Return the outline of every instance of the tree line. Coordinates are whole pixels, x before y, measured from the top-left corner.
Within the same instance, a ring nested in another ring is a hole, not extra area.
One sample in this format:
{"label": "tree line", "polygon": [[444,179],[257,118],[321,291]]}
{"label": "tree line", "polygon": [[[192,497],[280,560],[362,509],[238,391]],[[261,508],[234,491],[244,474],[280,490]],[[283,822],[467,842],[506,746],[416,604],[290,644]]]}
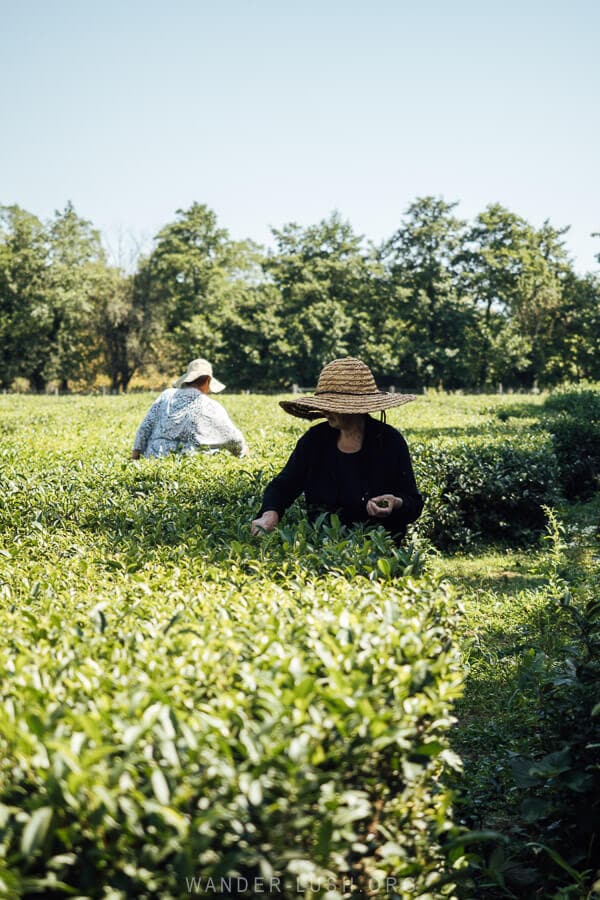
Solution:
{"label": "tree line", "polygon": [[600,277],[576,274],[563,241],[567,228],[554,228],[548,220],[539,229],[499,204],[491,204],[470,223],[457,216],[457,204],[432,196],[416,198],[406,211],[394,235],[377,245],[362,238],[337,212],[307,228],[291,222],[273,231],[273,246],[266,250],[251,241],[234,241],[209,207],[195,202],[157,233],[151,251],[139,258],[132,273],[110,262],[98,231],[69,204],[46,222],[16,205],[0,207],[0,388],[11,389],[17,379],[26,379],[31,390],[43,391],[52,383],[64,390],[93,387],[103,375],[113,391],[126,391],[134,374],[143,374],[149,367],[170,377],[184,369],[191,357],[207,356],[231,389],[275,390],[314,385],[323,363],[344,355],[357,355],[372,366],[381,384],[416,390],[432,387],[472,390],[547,387],[567,381],[600,380]]}

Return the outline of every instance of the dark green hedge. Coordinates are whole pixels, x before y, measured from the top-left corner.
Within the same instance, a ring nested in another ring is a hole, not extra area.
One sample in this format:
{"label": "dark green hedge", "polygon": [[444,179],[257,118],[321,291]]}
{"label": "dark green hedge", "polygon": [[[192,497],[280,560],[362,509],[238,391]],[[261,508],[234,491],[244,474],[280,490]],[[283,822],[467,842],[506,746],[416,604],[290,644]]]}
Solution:
{"label": "dark green hedge", "polygon": [[585,388],[559,391],[547,398],[544,404],[545,417],[542,426],[551,434],[559,468],[559,479],[567,499],[581,499],[590,496],[600,485],[600,391]]}
{"label": "dark green hedge", "polygon": [[527,434],[519,436],[518,444],[513,435],[500,442],[497,437],[482,436],[458,443],[438,442],[414,446],[413,453],[418,482],[426,497],[426,505],[419,529],[442,549],[459,549],[480,540],[504,540],[510,542],[525,542],[538,534],[545,526],[544,506],[554,504],[559,496],[558,467],[551,441],[544,435]]}

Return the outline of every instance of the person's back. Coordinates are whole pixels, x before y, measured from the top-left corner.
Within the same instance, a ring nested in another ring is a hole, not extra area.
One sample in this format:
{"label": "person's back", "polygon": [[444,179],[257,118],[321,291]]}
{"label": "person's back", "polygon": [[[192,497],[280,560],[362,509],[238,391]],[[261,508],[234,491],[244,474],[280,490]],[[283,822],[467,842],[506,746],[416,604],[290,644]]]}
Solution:
{"label": "person's back", "polygon": [[[163,457],[172,453],[183,453],[192,454],[203,448],[212,449],[226,449],[239,457],[248,453],[243,434],[233,423],[222,405],[206,395],[211,387],[222,390],[223,386],[212,377],[212,367],[204,360],[196,360],[191,363],[185,376],[177,382],[175,387],[164,390],[151,407],[137,431],[132,456]],[[197,376],[191,381],[190,376]]]}

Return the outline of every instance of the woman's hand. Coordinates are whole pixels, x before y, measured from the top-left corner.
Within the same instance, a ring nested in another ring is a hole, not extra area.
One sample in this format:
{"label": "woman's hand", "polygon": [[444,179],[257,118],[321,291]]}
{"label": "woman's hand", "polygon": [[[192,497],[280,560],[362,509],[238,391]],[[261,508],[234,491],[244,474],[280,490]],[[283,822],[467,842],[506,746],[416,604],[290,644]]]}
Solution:
{"label": "woman's hand", "polygon": [[403,501],[401,497],[397,497],[391,494],[384,494],[371,498],[367,503],[367,512],[370,517],[377,518],[384,518],[390,515],[393,511],[401,508]]}
{"label": "woman's hand", "polygon": [[252,521],[251,526],[251,534],[256,535],[267,532],[272,532],[279,522],[279,514],[274,510],[267,510],[258,518]]}

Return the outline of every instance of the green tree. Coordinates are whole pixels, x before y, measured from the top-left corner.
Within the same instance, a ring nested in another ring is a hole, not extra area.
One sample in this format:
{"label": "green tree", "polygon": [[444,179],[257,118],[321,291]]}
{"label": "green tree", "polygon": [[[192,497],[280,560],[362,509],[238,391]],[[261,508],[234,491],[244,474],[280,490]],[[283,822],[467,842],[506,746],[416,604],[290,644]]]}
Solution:
{"label": "green tree", "polygon": [[546,382],[546,365],[554,329],[559,321],[562,298],[562,283],[571,269],[562,238],[567,229],[554,229],[547,220],[537,231],[527,221],[498,204],[493,204],[480,214],[466,234],[464,249],[457,257],[463,292],[470,295],[475,306],[483,315],[478,352],[478,383],[483,386],[498,380],[516,386],[530,387]]}
{"label": "green tree", "polygon": [[440,198],[427,196],[416,199],[408,208],[401,226],[381,248],[380,254],[396,293],[396,316],[406,337],[403,355],[399,362],[401,369],[415,386],[430,386],[467,387],[473,380],[472,342],[478,330],[477,317],[471,305],[460,292],[458,286],[456,259],[461,250],[466,224],[453,214],[458,203],[449,203]]}
{"label": "green tree", "polygon": [[281,295],[275,285],[265,282],[249,286],[238,294],[236,303],[228,306],[220,322],[221,346],[214,360],[228,387],[242,389],[268,390],[290,386],[286,374],[286,365],[293,351],[286,337],[285,319]]}
{"label": "green tree", "polygon": [[90,222],[78,216],[70,202],[62,212],[56,212],[48,227],[49,265],[46,282],[46,297],[52,316],[49,359],[45,371],[47,377],[59,381],[61,389],[67,390],[71,381],[91,382],[99,368],[100,349],[96,341],[92,325],[94,314],[93,294],[99,266],[105,266],[105,259],[99,235]]}
{"label": "green tree", "polygon": [[155,349],[162,364],[170,368],[179,367],[195,356],[202,355],[215,360],[222,358],[224,342],[222,323],[245,295],[245,291],[258,279],[257,248],[249,242],[233,242],[225,229],[218,227],[216,214],[204,205],[195,203],[187,210],[178,210],[176,220],[163,228],[157,236],[154,250],[141,268],[137,282],[137,289],[145,294],[144,307],[152,312]]}
{"label": "green tree", "polygon": [[99,265],[93,275],[91,295],[93,310],[93,325],[96,338],[100,348],[102,369],[110,378],[112,392],[127,391],[132,376],[148,359],[152,334],[151,323],[143,304],[144,295],[136,291],[134,275],[127,275],[121,268]]}
{"label": "green tree", "polygon": [[46,295],[48,259],[47,232],[39,219],[16,205],[0,207],[0,356],[2,363],[0,370],[0,385],[4,388],[9,388],[16,377],[27,377],[35,390],[43,390],[46,384],[45,371],[48,359],[50,334],[52,321]]}
{"label": "green tree", "polygon": [[[264,263],[265,271],[280,293],[285,330],[285,357],[279,360],[279,371],[288,384],[295,382],[305,386],[313,386],[323,365],[336,357],[362,354],[369,361],[374,348],[372,312],[376,306],[374,293],[380,285],[375,276],[383,272],[371,253],[364,249],[362,238],[354,233],[350,224],[342,220],[338,213],[315,225],[304,228],[294,223],[287,224],[280,230],[273,230],[276,246]],[[379,335],[379,363],[386,354],[381,348],[386,336]]]}
{"label": "green tree", "polygon": [[600,277],[591,273],[581,277],[571,272],[563,284],[560,318],[554,331],[547,362],[548,379],[553,383],[583,380],[600,381]]}

